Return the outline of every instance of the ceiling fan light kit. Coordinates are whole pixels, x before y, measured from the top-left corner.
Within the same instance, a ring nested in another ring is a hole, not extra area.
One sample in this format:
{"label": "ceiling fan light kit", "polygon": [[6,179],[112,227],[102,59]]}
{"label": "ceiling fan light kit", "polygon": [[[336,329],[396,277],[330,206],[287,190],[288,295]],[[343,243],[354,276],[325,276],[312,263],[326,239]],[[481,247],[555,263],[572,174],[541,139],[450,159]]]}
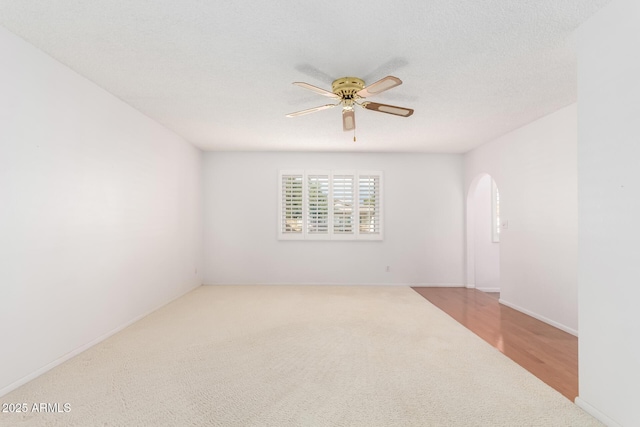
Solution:
{"label": "ceiling fan light kit", "polygon": [[343,130],[346,131],[350,131],[355,129],[355,115],[353,110],[343,109],[342,116],[343,114]]}
{"label": "ceiling fan light kit", "polygon": [[329,104],[322,106],[287,114],[286,117],[295,117],[331,108],[342,105],[343,131],[355,131],[355,119],[354,106],[357,105],[367,110],[380,112],[403,117],[408,117],[412,115],[415,110],[407,108],[371,102],[359,102],[359,100],[368,97],[373,96],[402,84],[402,82],[399,78],[392,76],[388,76],[366,87],[364,80],[356,77],[343,77],[333,81],[331,92],[304,82],[294,82],[293,84],[312,91],[319,94],[340,101],[336,104]]}

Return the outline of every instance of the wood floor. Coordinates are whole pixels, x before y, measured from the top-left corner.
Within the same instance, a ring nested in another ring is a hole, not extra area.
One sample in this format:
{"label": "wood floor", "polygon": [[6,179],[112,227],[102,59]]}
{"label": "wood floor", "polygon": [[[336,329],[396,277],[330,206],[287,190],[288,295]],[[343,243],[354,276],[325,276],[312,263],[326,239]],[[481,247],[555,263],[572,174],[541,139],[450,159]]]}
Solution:
{"label": "wood floor", "polygon": [[473,332],[569,399],[573,402],[578,393],[578,339],[574,336],[499,303],[497,294],[489,294],[474,289],[458,288],[431,288],[415,287],[414,290]]}

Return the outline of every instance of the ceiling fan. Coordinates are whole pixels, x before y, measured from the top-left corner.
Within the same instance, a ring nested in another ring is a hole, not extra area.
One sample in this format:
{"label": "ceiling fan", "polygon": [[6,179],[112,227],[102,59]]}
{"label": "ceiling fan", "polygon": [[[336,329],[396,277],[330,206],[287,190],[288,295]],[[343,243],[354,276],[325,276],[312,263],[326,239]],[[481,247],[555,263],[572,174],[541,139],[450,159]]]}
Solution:
{"label": "ceiling fan", "polygon": [[408,117],[412,115],[414,111],[413,109],[366,101],[360,102],[361,99],[373,96],[402,84],[402,82],[399,78],[392,76],[387,76],[367,87],[362,79],[354,77],[344,77],[333,81],[331,92],[304,82],[294,82],[293,84],[333,99],[338,100],[338,103],[325,105],[292,113],[286,115],[286,117],[294,117],[332,108],[338,106],[342,106],[343,130],[348,131],[355,130],[355,121],[354,106],[359,106],[365,109],[394,115],[404,117]]}

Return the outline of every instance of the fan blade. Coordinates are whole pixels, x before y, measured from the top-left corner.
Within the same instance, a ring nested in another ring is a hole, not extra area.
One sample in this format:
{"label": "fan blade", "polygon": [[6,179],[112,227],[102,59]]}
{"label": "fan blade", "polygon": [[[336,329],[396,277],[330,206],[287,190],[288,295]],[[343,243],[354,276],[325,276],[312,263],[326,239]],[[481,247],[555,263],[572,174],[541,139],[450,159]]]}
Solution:
{"label": "fan blade", "polygon": [[328,104],[326,105],[325,105],[309,109],[287,114],[286,117],[295,117],[327,109],[332,108],[340,104]]}
{"label": "fan blade", "polygon": [[341,98],[339,96],[333,93],[315,86],[302,82],[294,82],[293,84],[298,86],[312,91],[324,96],[336,99],[337,99]]}
{"label": "fan blade", "polygon": [[381,112],[399,116],[408,117],[412,115],[415,110],[407,108],[383,104],[376,103],[372,102],[365,102],[360,105],[366,109]]}
{"label": "fan blade", "polygon": [[343,130],[346,131],[350,131],[355,129],[355,115],[353,110],[343,110],[342,114],[343,116]]}
{"label": "fan blade", "polygon": [[388,76],[372,84],[357,92],[356,94],[360,97],[364,98],[378,94],[384,91],[388,90],[403,83],[399,78],[392,76]]}

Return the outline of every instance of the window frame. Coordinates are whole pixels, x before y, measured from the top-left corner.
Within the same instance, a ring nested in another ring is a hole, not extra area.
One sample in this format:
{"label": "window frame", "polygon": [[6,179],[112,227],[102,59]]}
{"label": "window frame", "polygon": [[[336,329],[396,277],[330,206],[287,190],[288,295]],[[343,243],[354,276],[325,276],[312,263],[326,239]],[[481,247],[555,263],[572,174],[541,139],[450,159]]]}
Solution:
{"label": "window frame", "polygon": [[[378,170],[343,170],[311,169],[307,170],[295,169],[284,169],[278,171],[278,217],[277,236],[278,240],[322,240],[355,241],[384,240],[384,185],[383,172]],[[327,233],[309,233],[309,220],[311,213],[311,207],[309,201],[309,179],[313,176],[328,176],[328,208]],[[335,194],[334,187],[337,176],[353,176],[352,207],[353,233],[344,234],[335,232]],[[302,232],[288,232],[284,230],[285,224],[284,210],[286,204],[284,198],[284,183],[283,178],[289,176],[299,176],[302,180]],[[360,214],[361,205],[360,200],[360,176],[369,176],[377,178],[377,195],[376,199],[377,213],[376,217],[379,222],[379,233],[361,233]]]}

